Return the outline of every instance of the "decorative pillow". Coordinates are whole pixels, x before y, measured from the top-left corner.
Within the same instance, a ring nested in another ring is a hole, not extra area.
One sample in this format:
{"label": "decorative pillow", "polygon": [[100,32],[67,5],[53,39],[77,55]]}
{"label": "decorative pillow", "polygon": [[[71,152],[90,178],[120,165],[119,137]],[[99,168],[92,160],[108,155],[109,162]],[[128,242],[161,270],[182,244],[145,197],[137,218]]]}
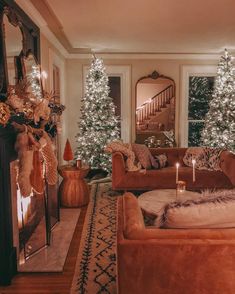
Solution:
{"label": "decorative pillow", "polygon": [[184,158],[183,157],[184,164],[191,167],[192,165],[192,159],[196,159],[196,163],[195,167],[200,170],[212,170],[221,171],[220,164],[220,155],[223,150],[223,149],[208,147],[191,147],[186,150]]}
{"label": "decorative pillow", "polygon": [[151,161],[153,158],[153,157],[148,148],[148,147],[143,144],[132,144],[132,149],[134,152],[136,156],[143,168],[147,169],[151,169],[152,167]]}
{"label": "decorative pillow", "polygon": [[206,154],[203,147],[191,147],[187,149],[183,158],[183,161],[186,166],[192,167],[192,161],[193,159],[197,161],[196,162],[195,168],[199,169],[200,170],[208,170],[208,162]]}
{"label": "decorative pillow", "polygon": [[164,153],[165,154],[156,155],[154,156],[154,160],[152,161],[152,165],[154,168],[155,169],[160,169],[166,167],[168,165],[168,161],[167,161],[168,159],[166,154]]}
{"label": "decorative pillow", "polygon": [[182,202],[173,202],[166,205],[160,218],[161,227],[166,228],[228,228],[235,227],[235,189],[231,190],[227,190],[216,192],[211,193],[207,191],[201,197],[194,200],[189,200]]}

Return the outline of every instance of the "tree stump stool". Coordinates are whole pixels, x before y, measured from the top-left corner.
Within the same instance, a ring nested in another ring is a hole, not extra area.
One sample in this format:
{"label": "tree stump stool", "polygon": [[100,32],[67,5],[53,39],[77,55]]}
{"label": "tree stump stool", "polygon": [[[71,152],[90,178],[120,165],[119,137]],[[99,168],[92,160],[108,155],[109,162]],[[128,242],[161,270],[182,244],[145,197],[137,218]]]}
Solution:
{"label": "tree stump stool", "polygon": [[59,173],[63,178],[59,188],[59,192],[60,202],[61,206],[66,207],[81,207],[87,205],[89,201],[89,188],[87,184],[84,179],[87,174],[89,170],[89,167],[85,168],[77,169],[76,167],[68,166],[63,166],[59,167]]}

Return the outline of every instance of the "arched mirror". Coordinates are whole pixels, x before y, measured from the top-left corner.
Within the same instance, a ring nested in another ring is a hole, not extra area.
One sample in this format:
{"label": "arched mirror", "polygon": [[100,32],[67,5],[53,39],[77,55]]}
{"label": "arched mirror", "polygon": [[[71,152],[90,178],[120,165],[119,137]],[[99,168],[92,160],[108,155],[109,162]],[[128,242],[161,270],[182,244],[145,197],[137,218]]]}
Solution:
{"label": "arched mirror", "polygon": [[175,83],[173,79],[159,74],[159,73],[155,71],[150,75],[139,79],[136,85],[136,143],[144,143],[150,147],[169,147],[175,145],[174,137],[175,125]]}
{"label": "arched mirror", "polygon": [[27,82],[27,90],[31,95],[31,99],[33,100],[38,99],[36,100],[41,100],[43,96],[43,91],[42,87],[41,74],[40,66],[37,61],[34,55],[30,52],[29,52],[26,57],[22,57],[23,73],[25,78]]}
{"label": "arched mirror", "polygon": [[23,35],[21,29],[21,24],[15,16],[6,8],[4,11],[3,20],[3,27],[4,37],[6,62],[7,72],[7,76],[8,86],[13,86],[17,84],[18,80],[22,78],[22,75],[20,67],[20,55],[22,54],[23,46]]}

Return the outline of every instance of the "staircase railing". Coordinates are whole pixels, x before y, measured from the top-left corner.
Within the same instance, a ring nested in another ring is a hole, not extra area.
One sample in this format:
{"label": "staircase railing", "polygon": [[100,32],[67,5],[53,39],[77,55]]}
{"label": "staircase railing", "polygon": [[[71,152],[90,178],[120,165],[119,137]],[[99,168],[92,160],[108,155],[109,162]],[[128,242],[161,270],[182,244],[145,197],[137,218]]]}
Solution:
{"label": "staircase railing", "polygon": [[152,116],[161,111],[161,108],[166,107],[166,106],[175,95],[174,91],[174,87],[173,85],[169,85],[169,86],[148,100],[147,101],[137,108],[136,113],[137,123],[142,123],[146,120],[150,119],[150,116]]}

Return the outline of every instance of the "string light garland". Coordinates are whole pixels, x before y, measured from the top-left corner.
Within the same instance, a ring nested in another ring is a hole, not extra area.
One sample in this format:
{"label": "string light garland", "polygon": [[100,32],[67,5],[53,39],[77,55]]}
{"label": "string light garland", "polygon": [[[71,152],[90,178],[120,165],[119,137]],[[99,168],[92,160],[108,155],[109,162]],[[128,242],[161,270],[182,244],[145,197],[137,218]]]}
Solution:
{"label": "string light garland", "polygon": [[119,138],[120,136],[119,123],[119,119],[115,114],[115,107],[113,101],[109,96],[110,89],[108,85],[108,77],[105,71],[103,60],[99,58],[93,57],[89,71],[86,80],[85,95],[82,101],[81,112],[81,116],[79,124],[79,133],[77,136],[77,146],[76,155],[86,162],[94,169],[102,169],[108,172],[111,172],[111,155],[104,152],[104,149],[108,143]]}
{"label": "string light garland", "polygon": [[235,84],[234,67],[232,61],[232,57],[225,48],[224,54],[221,58],[218,65],[216,81],[215,82],[215,87],[213,92],[212,99],[209,105],[210,107],[205,119],[205,124],[204,128],[202,132],[202,139],[203,145],[207,146],[223,148],[233,151],[235,151]]}
{"label": "string light garland", "polygon": [[41,76],[40,67],[37,65],[32,65],[32,69],[29,75],[27,75],[28,80],[32,90],[33,95],[35,95],[30,99],[35,100],[35,98],[38,100],[42,100],[43,98],[43,96],[41,84]]}

